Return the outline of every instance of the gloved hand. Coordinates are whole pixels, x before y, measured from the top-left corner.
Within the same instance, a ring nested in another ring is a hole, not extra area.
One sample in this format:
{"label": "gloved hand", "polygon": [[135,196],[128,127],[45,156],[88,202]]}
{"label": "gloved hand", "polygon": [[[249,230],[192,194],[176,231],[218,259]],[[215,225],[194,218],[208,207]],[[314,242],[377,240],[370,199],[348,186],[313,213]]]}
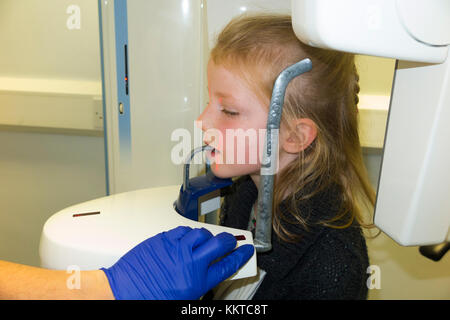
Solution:
{"label": "gloved hand", "polygon": [[255,248],[251,245],[243,245],[219,261],[212,264],[211,263],[234,249],[236,245],[235,237],[228,233],[221,233],[214,237],[207,229],[193,229],[189,227],[178,227],[167,232],[163,232],[144,241],[132,249],[108,269],[102,268],[107,277],[113,293],[116,299],[162,299],[185,300],[198,299],[215,286],[235,273],[253,254]]}

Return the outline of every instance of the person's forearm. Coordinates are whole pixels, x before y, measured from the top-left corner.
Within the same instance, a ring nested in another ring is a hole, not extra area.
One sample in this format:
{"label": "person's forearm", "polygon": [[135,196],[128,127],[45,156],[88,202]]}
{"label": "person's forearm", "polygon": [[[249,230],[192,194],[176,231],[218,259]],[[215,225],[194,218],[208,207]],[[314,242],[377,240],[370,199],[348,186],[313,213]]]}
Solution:
{"label": "person's forearm", "polygon": [[[82,271],[77,275],[73,275],[64,271],[57,271],[33,267],[2,261],[0,261],[0,299],[46,299],[50,300],[63,299],[114,299],[112,292],[105,274],[102,270],[86,271]],[[71,277],[77,276],[79,281],[74,286]]]}

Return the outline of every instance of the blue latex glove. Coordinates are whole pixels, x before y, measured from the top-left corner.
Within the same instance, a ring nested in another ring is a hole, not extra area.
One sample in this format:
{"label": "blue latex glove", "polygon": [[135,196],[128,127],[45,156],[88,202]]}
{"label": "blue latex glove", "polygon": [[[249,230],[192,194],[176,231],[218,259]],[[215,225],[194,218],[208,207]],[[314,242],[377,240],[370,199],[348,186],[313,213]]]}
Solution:
{"label": "blue latex glove", "polygon": [[234,236],[228,233],[221,233],[214,237],[207,229],[193,229],[189,227],[178,227],[167,232],[163,232],[144,241],[132,249],[108,269],[102,268],[107,277],[113,293],[116,299],[156,299],[187,300],[198,299],[215,286],[235,273],[253,254],[255,248],[251,245],[243,245],[222,259],[212,264],[216,260],[233,250],[237,244]]}

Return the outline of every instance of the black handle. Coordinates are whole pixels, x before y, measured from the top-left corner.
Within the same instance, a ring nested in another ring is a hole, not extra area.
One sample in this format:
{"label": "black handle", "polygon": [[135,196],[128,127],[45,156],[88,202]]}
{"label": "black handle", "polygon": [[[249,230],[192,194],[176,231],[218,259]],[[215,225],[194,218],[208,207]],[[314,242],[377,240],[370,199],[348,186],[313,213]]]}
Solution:
{"label": "black handle", "polygon": [[450,246],[450,242],[446,242],[436,245],[422,246],[419,248],[419,252],[424,256],[434,261],[439,261],[446,253],[449,250]]}

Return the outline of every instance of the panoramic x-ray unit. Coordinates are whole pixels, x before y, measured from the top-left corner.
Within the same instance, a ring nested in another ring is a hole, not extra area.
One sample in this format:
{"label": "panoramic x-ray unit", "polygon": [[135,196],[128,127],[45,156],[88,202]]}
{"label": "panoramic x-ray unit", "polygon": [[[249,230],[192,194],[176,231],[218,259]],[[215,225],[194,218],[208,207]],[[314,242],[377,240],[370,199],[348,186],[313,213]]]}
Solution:
{"label": "panoramic x-ray unit", "polygon": [[[260,253],[271,249],[271,212],[273,177],[270,173],[263,174],[258,205],[258,220],[254,240],[251,232],[214,225],[214,213],[220,206],[220,199],[227,191],[233,180],[214,177],[208,165],[192,170],[197,176],[190,179],[191,160],[206,149],[201,144],[201,137],[192,126],[207,101],[205,67],[215,34],[234,16],[247,11],[291,13],[295,33],[300,40],[310,46],[397,59],[375,209],[375,224],[398,243],[407,246],[441,245],[435,256],[442,256],[448,243],[450,220],[450,147],[450,84],[449,80],[450,4],[447,0],[424,1],[414,0],[246,0],[169,0],[162,2],[139,0],[99,0],[102,62],[108,196],[69,207],[53,215],[44,225],[40,247],[41,265],[46,268],[65,269],[74,264],[84,270],[110,266],[135,245],[155,234],[182,225],[207,228],[214,234],[226,231],[235,235],[239,245],[252,243]],[[285,89],[290,80],[314,69],[308,58],[284,70],[275,83],[270,107],[263,170],[273,164],[273,151],[278,148],[276,139],[271,139],[270,130],[277,128],[282,109]],[[173,131],[184,127],[195,139],[183,165],[173,163]],[[256,254],[231,278],[236,279],[256,275]]]}

